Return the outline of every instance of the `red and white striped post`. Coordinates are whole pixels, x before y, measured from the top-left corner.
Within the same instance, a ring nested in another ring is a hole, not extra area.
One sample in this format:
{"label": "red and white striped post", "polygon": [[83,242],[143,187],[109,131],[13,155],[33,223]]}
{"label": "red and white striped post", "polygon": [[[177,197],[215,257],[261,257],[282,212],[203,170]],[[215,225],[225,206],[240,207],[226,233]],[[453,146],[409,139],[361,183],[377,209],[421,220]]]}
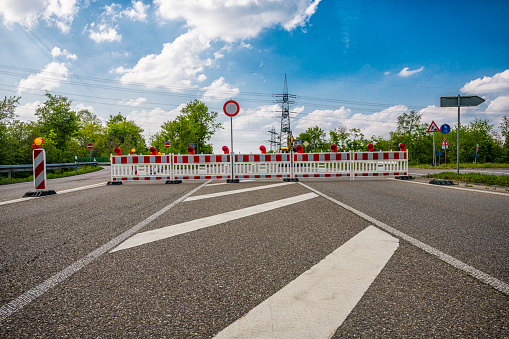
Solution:
{"label": "red and white striped post", "polygon": [[44,149],[33,149],[33,171],[35,190],[46,190],[46,164],[45,153]]}

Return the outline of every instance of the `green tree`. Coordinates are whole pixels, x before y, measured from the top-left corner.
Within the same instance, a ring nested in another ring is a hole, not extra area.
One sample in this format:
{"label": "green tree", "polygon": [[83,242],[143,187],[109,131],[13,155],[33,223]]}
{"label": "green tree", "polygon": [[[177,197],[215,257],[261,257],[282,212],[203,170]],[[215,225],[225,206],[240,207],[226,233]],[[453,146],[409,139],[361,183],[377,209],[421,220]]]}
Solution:
{"label": "green tree", "polygon": [[[73,153],[79,157],[88,157],[91,152],[92,157],[101,156],[108,156],[111,152],[109,148],[109,142],[106,128],[102,124],[100,119],[93,113],[87,110],[81,110],[77,112],[79,119],[80,128],[75,138],[76,142],[74,148]],[[86,144],[90,142],[94,144],[92,152],[86,148]]]}
{"label": "green tree", "polygon": [[[70,162],[73,158],[71,147],[71,142],[73,138],[79,130],[79,118],[76,112],[70,109],[71,102],[65,97],[58,95],[53,95],[46,93],[47,100],[43,104],[43,106],[38,107],[35,114],[38,118],[39,129],[44,140],[44,145],[47,155],[47,163],[53,163]],[[55,147],[54,151],[50,148],[50,144]]]}
{"label": "green tree", "polygon": [[15,164],[11,156],[12,147],[11,142],[8,131],[16,116],[14,112],[15,112],[16,106],[19,102],[20,97],[4,97],[4,100],[0,104],[0,164]]}
{"label": "green tree", "polygon": [[207,106],[198,100],[194,100],[183,108],[175,120],[165,122],[161,127],[163,129],[151,139],[151,144],[155,146],[158,150],[164,149],[164,142],[171,141],[171,147],[168,152],[185,154],[189,145],[194,143],[196,152],[208,154],[213,152],[212,146],[208,142],[217,129],[221,127],[221,124],[214,122],[217,117],[217,112],[209,112]]}
{"label": "green tree", "polygon": [[349,130],[349,137],[346,141],[347,148],[350,150],[355,151],[362,151],[366,150],[367,141],[364,137],[364,136],[358,128],[353,128]]}
{"label": "green tree", "polygon": [[350,134],[349,133],[346,127],[346,126],[341,125],[335,129],[329,131],[329,138],[330,144],[335,144],[340,151],[345,150],[347,146],[346,144]]}
{"label": "green tree", "polygon": [[130,149],[135,148],[138,153],[143,153],[147,151],[146,143],[144,138],[142,135],[143,129],[137,125],[132,121],[128,121],[126,117],[122,116],[120,113],[114,116],[111,114],[107,123],[107,130],[109,147],[108,148],[111,153],[115,147],[120,147],[124,155],[125,154],[129,154]]}
{"label": "green tree", "polygon": [[308,147],[308,151],[319,152],[317,151],[326,150],[327,146],[327,142],[325,139],[326,135],[325,131],[318,126],[313,127],[309,128],[304,132],[300,133],[297,139],[300,139],[302,143],[307,140],[310,145]]}
{"label": "green tree", "polygon": [[404,143],[407,148],[409,156],[409,161],[415,163],[431,163],[433,154],[432,153],[432,138],[429,137],[427,132],[427,125],[421,122],[422,115],[412,110],[410,113],[404,113],[397,117],[398,122],[396,131],[390,133],[393,150],[398,150],[399,143]]}

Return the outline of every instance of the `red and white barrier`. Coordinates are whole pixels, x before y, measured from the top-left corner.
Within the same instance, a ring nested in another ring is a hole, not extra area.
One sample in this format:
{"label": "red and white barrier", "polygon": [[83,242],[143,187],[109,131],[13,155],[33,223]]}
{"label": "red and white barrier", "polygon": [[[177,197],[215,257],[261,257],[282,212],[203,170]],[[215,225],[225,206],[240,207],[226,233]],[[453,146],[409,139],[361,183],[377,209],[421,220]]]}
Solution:
{"label": "red and white barrier", "polygon": [[407,151],[398,151],[396,152],[353,152],[352,170],[352,174],[354,177],[387,176],[408,176],[408,155]]}
{"label": "red and white barrier", "polygon": [[45,153],[44,149],[39,148],[33,150],[33,171],[35,190],[46,190],[46,162]]}
{"label": "red and white barrier", "polygon": [[321,153],[299,154],[293,154],[293,173],[295,178],[308,178],[331,177],[350,177],[351,173],[351,153],[347,152],[343,152],[339,153]]}
{"label": "red and white barrier", "polygon": [[[357,152],[289,154],[251,154],[191,155],[111,156],[111,178],[112,182],[136,180],[168,180],[174,181],[189,180],[228,179],[269,179],[280,178],[285,180],[303,178],[323,178],[332,177],[339,178],[344,177],[352,180],[356,177],[408,176],[408,155],[407,151],[389,152]],[[233,166],[234,178],[230,178]]]}
{"label": "red and white barrier", "polygon": [[251,179],[290,178],[292,177],[291,154],[250,154],[248,155],[235,155],[234,170],[235,179]]}
{"label": "red and white barrier", "polygon": [[229,179],[231,175],[231,156],[228,154],[224,154],[220,155],[173,155],[173,180],[208,179]]}
{"label": "red and white barrier", "polygon": [[125,156],[111,156],[111,181],[114,182],[118,181],[143,180],[173,180],[172,178],[171,159],[169,155],[151,155],[147,156],[143,155],[129,155]]}

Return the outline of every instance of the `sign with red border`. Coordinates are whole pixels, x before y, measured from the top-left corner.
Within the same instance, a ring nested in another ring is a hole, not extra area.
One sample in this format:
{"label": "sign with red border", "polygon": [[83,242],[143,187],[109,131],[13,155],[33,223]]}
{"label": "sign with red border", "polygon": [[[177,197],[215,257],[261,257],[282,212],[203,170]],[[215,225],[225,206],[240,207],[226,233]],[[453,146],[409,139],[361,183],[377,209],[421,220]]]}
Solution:
{"label": "sign with red border", "polygon": [[434,121],[433,120],[429,127],[427,131],[427,133],[432,133],[439,132],[440,130]]}
{"label": "sign with red border", "polygon": [[224,104],[223,109],[224,112],[227,116],[232,117],[236,116],[239,112],[240,111],[240,107],[238,103],[237,102],[233,100],[229,100]]}

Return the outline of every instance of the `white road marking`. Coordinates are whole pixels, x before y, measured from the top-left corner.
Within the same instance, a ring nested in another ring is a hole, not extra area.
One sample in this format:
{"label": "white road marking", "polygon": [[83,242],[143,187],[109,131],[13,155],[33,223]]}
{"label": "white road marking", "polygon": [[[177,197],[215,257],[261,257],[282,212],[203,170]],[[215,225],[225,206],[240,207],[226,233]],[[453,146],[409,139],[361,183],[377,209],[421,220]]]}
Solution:
{"label": "white road marking", "polygon": [[[219,183],[208,184],[207,187],[210,186],[225,185],[230,183],[225,182],[221,182]],[[242,183],[247,182],[254,181],[252,180],[241,180],[240,182]]]}
{"label": "white road marking", "polygon": [[[107,184],[108,183],[105,182],[96,184],[69,189],[55,192],[58,194],[63,194],[87,189],[99,187],[103,186]],[[29,200],[34,199],[41,198],[39,197],[25,197],[27,198],[22,198],[11,200],[0,202],[0,206]]]}
{"label": "white road marking", "polygon": [[424,251],[437,257],[441,260],[479,280],[507,295],[509,295],[509,284],[506,283],[479,270],[471,266],[466,264],[461,261],[410,236],[404,233],[353,208],[310,187],[302,183],[299,184],[321,196],[350,211],[380,228],[404,240],[405,240]]}
{"label": "white road marking", "polygon": [[369,226],[333,252],[317,264],[301,275],[218,334],[215,338],[330,338],[347,317],[392,256],[399,246],[399,240],[373,226]]}
{"label": "white road marking", "polygon": [[116,246],[120,243],[134,234],[151,222],[200,189],[207,184],[210,180],[194,189],[180,198],[150,216],[130,229],[110,241],[87,255],[51,277],[42,283],[31,289],[12,301],[4,305],[0,309],[0,322],[30,303],[37,298],[87,265]]}
{"label": "white road marking", "polygon": [[292,182],[283,182],[285,183],[280,183],[253,187],[235,190],[226,191],[215,193],[188,197],[184,202],[192,201],[211,198],[229,195],[248,192],[253,191],[272,188],[286,185],[291,184],[295,184]]}
{"label": "white road marking", "polygon": [[114,249],[110,251],[110,253],[134,247],[179,235],[234,220],[264,212],[308,200],[319,196],[314,193],[307,193],[305,194],[267,203],[211,216],[161,228],[137,234],[127,240]]}
{"label": "white road marking", "polygon": [[[472,192],[484,193],[489,194],[500,195],[509,197],[509,194],[505,193],[495,192],[487,190],[482,190],[465,188],[448,185],[437,185],[421,182],[417,182],[406,180],[398,180],[399,181],[407,183],[418,184],[445,188],[461,190]],[[397,180],[398,179],[391,179],[393,180]]]}

